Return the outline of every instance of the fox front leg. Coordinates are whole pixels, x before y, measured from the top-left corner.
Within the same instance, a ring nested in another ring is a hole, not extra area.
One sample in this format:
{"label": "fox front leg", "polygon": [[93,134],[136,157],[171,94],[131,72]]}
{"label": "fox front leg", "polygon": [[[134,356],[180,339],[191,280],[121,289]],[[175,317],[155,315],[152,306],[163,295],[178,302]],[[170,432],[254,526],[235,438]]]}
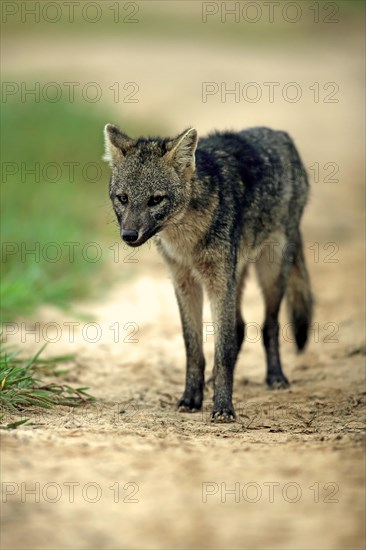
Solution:
{"label": "fox front leg", "polygon": [[188,269],[177,265],[171,266],[173,275],[174,288],[179,307],[186,353],[186,376],[185,389],[181,399],[177,403],[179,410],[183,412],[188,411],[200,410],[202,406],[204,385],[204,375],[205,361],[203,353],[202,340],[202,322],[203,292],[201,284],[197,282]]}
{"label": "fox front leg", "polygon": [[230,422],[235,420],[235,413],[232,401],[234,368],[237,355],[237,344],[236,339],[237,327],[236,302],[235,283],[234,277],[228,283],[219,287],[215,284],[210,293],[212,316],[216,327],[215,340],[214,368],[213,372],[214,384],[214,400],[212,414],[212,421]]}

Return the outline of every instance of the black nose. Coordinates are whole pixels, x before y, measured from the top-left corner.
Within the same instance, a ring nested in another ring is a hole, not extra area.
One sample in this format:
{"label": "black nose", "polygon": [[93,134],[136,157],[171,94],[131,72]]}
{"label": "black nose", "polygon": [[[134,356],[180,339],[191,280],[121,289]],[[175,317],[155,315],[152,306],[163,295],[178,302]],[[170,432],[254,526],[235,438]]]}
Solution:
{"label": "black nose", "polygon": [[121,233],[122,239],[126,242],[135,242],[138,238],[138,231],[134,230],[122,230],[122,235]]}

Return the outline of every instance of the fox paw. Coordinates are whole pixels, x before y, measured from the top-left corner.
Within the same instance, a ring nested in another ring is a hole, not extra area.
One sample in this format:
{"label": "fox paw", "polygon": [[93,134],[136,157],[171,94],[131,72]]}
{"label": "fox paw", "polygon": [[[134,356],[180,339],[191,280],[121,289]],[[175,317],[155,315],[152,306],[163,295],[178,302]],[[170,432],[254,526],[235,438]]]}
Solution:
{"label": "fox paw", "polygon": [[219,422],[223,423],[234,422],[236,418],[236,416],[233,408],[232,407],[229,407],[225,408],[214,408],[212,412],[211,418],[211,422]]}
{"label": "fox paw", "polygon": [[192,412],[201,410],[202,406],[202,402],[203,398],[202,395],[196,395],[192,396],[185,395],[178,401],[177,405],[179,412]]}
{"label": "fox paw", "polygon": [[271,375],[267,376],[266,381],[266,382],[270,389],[285,389],[289,388],[290,384],[286,377],[282,374],[274,374],[276,375]]}

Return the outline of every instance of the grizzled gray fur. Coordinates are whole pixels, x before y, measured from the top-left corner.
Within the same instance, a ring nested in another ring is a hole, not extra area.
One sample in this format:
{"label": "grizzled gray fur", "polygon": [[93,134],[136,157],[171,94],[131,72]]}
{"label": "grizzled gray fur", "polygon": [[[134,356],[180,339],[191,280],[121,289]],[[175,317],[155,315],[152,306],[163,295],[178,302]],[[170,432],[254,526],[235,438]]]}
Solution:
{"label": "grizzled gray fur", "polygon": [[286,388],[289,384],[282,370],[279,351],[279,329],[278,316],[282,299],[286,295],[293,333],[299,350],[305,347],[312,315],[312,299],[299,225],[308,194],[308,182],[305,170],[292,140],[285,132],[259,127],[236,132],[216,132],[198,141],[196,129],[189,129],[174,138],[130,138],[115,126],[109,124],[105,127],[106,159],[111,166],[110,196],[120,227],[122,239],[132,247],[141,245],[154,235],[158,249],[171,271],[181,317],[187,359],[185,390],[178,404],[179,410],[188,411],[200,409],[203,401],[205,360],[202,345],[202,319],[203,289],[210,301],[215,333],[215,350],[213,376],[214,392],[212,419],[226,421],[236,419],[232,401],[234,367],[245,333],[245,326],[241,311],[242,292],[249,264],[254,265],[263,294],[265,305],[263,337],[267,366],[266,382],[272,388]]}

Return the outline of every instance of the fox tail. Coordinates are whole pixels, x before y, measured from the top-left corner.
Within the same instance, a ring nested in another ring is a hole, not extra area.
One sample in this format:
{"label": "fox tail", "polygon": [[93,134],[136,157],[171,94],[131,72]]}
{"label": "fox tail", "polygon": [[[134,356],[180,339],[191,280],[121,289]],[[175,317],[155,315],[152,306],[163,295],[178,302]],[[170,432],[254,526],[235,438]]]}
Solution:
{"label": "fox tail", "polygon": [[300,351],[304,349],[307,343],[310,326],[312,321],[313,309],[313,298],[311,290],[310,280],[305,261],[303,250],[302,238],[300,234],[297,250],[289,276],[286,295],[288,312],[297,348]]}

